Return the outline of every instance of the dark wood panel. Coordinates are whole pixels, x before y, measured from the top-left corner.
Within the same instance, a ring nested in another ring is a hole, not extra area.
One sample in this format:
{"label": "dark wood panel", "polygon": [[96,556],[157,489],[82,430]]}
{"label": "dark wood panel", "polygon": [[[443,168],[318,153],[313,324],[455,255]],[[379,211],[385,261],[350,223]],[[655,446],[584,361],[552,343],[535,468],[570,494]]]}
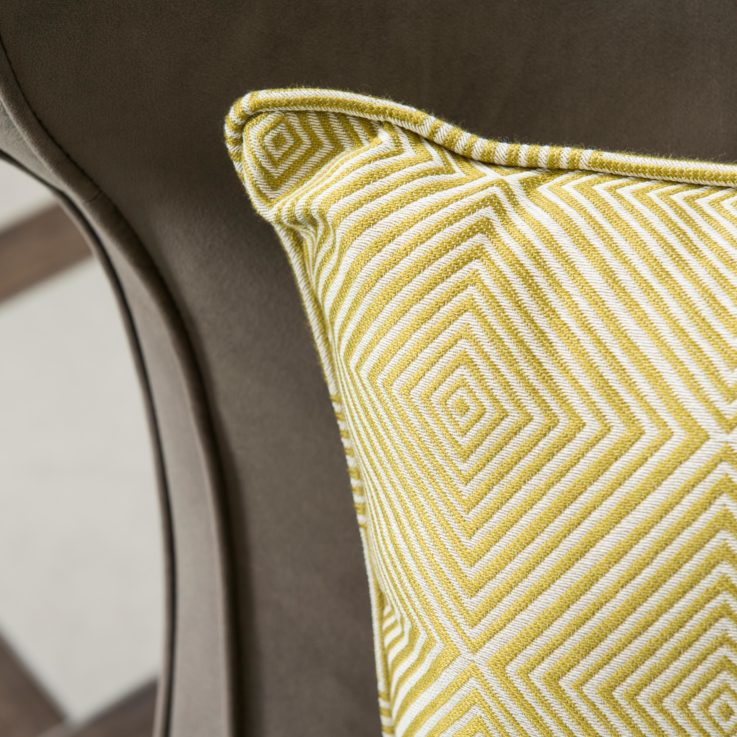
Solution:
{"label": "dark wood panel", "polygon": [[78,729],[70,732],[67,737],[150,737],[153,733],[154,717],[156,697],[156,685],[153,681],[138,689]]}
{"label": "dark wood panel", "polygon": [[5,737],[36,737],[63,721],[64,717],[61,711],[4,640],[0,637],[0,736]]}
{"label": "dark wood panel", "polygon": [[90,252],[80,232],[61,207],[54,205],[14,225],[0,233],[0,300],[8,298],[74,264],[89,256]]}

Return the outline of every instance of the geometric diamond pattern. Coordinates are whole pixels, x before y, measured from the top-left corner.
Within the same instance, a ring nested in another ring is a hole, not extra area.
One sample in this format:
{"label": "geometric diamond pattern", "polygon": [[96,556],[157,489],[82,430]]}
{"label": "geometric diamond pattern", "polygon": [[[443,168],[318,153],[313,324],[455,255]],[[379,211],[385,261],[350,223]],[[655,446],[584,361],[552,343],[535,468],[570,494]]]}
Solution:
{"label": "geometric diamond pattern", "polygon": [[291,89],[254,92],[235,103],[226,122],[226,146],[256,210],[273,224],[290,260],[335,408],[352,483],[371,592],[380,711],[384,733],[405,736],[612,737],[737,734],[737,166],[483,139],[415,109],[385,100],[330,90]]}

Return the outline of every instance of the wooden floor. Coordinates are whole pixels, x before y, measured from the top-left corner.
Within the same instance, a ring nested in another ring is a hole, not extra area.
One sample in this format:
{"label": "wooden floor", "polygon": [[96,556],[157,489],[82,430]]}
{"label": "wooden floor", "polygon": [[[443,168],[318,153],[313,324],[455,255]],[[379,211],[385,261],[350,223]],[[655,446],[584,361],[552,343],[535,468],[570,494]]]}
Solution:
{"label": "wooden floor", "polygon": [[36,737],[64,721],[61,711],[3,639],[0,639],[0,734],[4,737]]}
{"label": "wooden floor", "polygon": [[61,710],[3,639],[0,639],[0,736],[5,737],[151,737],[153,732],[156,692],[156,682],[147,683],[83,725],[68,724]]}
{"label": "wooden floor", "polygon": [[156,683],[149,683],[124,698],[119,702],[92,720],[88,724],[72,730],[62,737],[150,737],[153,733],[154,717],[156,694]]}
{"label": "wooden floor", "polygon": [[[146,684],[83,725],[68,724],[62,711],[4,639],[0,636],[0,737],[151,737],[153,728],[156,691],[156,683]],[[15,296],[68,267],[90,256],[90,252],[80,232],[60,207],[52,206],[0,233],[0,301]]]}
{"label": "wooden floor", "polygon": [[60,206],[52,206],[0,232],[0,301],[13,296],[64,269],[90,256],[90,251],[80,232]]}

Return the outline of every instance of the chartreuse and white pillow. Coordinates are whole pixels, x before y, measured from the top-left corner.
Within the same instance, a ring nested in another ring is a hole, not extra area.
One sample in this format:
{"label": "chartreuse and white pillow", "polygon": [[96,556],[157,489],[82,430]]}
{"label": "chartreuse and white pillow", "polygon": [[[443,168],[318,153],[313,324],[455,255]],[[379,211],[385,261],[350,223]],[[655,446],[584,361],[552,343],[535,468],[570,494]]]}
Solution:
{"label": "chartreuse and white pillow", "polygon": [[226,136],[231,158],[257,211],[274,226],[291,262],[311,326],[345,445],[372,592],[380,707],[385,735],[615,737],[737,734],[737,166],[562,147],[512,144],[481,138],[410,107],[357,94],[317,89],[254,91],[235,103],[227,119]]}

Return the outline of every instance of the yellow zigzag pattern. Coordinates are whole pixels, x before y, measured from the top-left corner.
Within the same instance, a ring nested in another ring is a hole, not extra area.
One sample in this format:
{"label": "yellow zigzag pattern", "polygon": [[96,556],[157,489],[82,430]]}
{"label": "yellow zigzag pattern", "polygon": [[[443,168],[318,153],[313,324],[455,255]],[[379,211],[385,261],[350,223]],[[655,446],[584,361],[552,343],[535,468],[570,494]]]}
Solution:
{"label": "yellow zigzag pattern", "polygon": [[339,91],[291,89],[254,92],[235,103],[226,121],[226,140],[233,162],[257,211],[273,224],[291,261],[334,404],[348,459],[371,588],[383,733],[408,736],[613,737],[737,734],[737,166],[486,140],[404,105]]}

